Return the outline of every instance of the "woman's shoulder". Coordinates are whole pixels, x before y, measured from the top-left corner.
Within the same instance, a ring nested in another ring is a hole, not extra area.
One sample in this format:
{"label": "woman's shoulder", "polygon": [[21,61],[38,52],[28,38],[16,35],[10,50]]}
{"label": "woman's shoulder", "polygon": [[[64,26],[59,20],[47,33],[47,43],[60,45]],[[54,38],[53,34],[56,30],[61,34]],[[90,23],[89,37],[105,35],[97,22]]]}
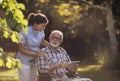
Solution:
{"label": "woman's shoulder", "polygon": [[20,31],[20,33],[25,34],[27,34],[31,28],[29,25],[28,28],[25,29]]}
{"label": "woman's shoulder", "polygon": [[22,35],[27,35],[27,31],[21,30],[20,33]]}

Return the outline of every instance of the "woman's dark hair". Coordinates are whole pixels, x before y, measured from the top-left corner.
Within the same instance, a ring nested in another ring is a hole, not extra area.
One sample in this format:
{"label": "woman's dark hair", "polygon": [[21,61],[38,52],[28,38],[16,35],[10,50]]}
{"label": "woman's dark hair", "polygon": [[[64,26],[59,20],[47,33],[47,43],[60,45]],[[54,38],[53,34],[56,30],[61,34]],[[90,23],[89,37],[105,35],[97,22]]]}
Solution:
{"label": "woman's dark hair", "polygon": [[39,13],[35,14],[36,13],[30,13],[28,16],[28,25],[34,25],[36,22],[36,24],[47,23],[49,22],[47,18],[44,14]]}

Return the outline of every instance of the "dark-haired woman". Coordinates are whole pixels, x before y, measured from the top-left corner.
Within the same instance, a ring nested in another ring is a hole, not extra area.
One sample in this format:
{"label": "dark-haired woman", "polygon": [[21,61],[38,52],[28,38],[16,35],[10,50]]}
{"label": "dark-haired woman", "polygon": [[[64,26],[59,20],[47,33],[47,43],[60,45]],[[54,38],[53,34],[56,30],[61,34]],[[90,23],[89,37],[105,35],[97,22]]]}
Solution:
{"label": "dark-haired woman", "polygon": [[39,13],[35,14],[36,13],[30,13],[28,16],[28,30],[27,32],[21,31],[20,33],[22,37],[20,41],[19,42],[19,50],[17,58],[20,59],[20,60],[22,64],[21,68],[18,70],[19,76],[19,81],[36,81],[36,77],[37,69],[35,65],[35,61],[37,57],[39,57],[43,56],[43,54],[41,50],[39,49],[40,47],[40,45],[46,46],[50,44],[43,38],[45,37],[44,30],[49,21],[48,21],[47,17],[43,14]]}

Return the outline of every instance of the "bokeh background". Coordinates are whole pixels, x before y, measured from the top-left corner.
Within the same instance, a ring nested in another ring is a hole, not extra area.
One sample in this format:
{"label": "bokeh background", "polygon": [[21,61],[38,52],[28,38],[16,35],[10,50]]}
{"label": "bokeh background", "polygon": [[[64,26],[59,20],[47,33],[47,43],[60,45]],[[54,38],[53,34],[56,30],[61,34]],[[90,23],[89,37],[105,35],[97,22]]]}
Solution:
{"label": "bokeh background", "polygon": [[[89,77],[95,80],[92,81],[117,81],[120,79],[116,76],[119,76],[120,72],[119,70],[120,66],[120,59],[119,61],[120,53],[120,22],[120,1],[118,0],[1,0],[0,9],[0,47],[3,49],[4,55],[9,56],[16,58],[17,53],[18,49],[18,45],[17,40],[19,39],[18,32],[23,29],[25,30],[27,27],[25,26],[26,24],[24,19],[26,19],[28,14],[32,12],[36,12],[34,13],[40,12],[45,14],[48,18],[50,22],[49,23],[45,29],[45,33],[46,35],[45,39],[48,40],[49,33],[53,30],[61,30],[64,34],[64,41],[62,45],[61,46],[65,48],[70,56],[72,60],[79,60],[81,69],[80,67],[78,70],[81,74],[81,76],[85,77]],[[11,69],[12,65],[10,64],[11,63],[2,65],[8,61],[1,61],[1,72],[5,67],[6,69],[6,65]],[[3,25],[4,23],[7,24],[6,29]],[[2,21],[2,19],[6,19],[6,23]],[[106,79],[102,80],[102,77],[108,78]],[[13,32],[17,32],[15,33],[13,35]],[[93,71],[88,71],[88,70],[92,70]],[[86,69],[84,69],[85,67],[86,65]],[[20,3],[20,5],[17,4]],[[94,77],[96,76],[97,78]]]}

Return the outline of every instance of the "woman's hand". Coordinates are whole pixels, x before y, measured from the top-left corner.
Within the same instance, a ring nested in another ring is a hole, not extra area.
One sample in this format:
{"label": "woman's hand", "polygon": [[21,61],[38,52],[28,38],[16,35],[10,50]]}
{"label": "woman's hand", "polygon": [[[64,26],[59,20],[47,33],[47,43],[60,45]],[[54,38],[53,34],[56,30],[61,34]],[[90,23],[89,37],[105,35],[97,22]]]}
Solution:
{"label": "woman's hand", "polygon": [[44,52],[41,50],[39,50],[36,55],[39,57],[40,57],[44,56]]}

